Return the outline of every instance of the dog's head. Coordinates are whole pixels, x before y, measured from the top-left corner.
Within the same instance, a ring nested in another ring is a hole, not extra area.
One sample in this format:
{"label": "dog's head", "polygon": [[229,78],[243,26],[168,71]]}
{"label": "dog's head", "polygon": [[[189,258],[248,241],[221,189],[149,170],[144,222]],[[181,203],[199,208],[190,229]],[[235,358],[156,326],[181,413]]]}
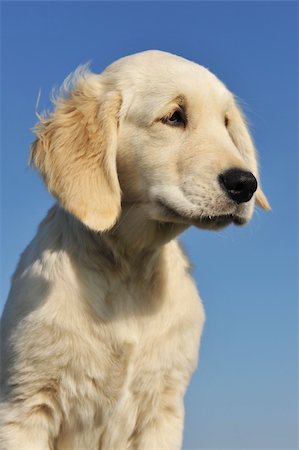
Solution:
{"label": "dog's head", "polygon": [[62,206],[94,231],[109,230],[116,222],[124,204],[143,204],[149,220],[176,223],[216,229],[231,223],[244,224],[251,218],[255,202],[265,209],[269,209],[268,203],[259,186],[258,171],[255,150],[243,117],[233,96],[221,82],[205,68],[182,58],[163,52],[149,51],[124,58],[111,65],[99,76],[88,72],[75,74],[73,87],[67,95],[56,100],[54,112],[48,117],[42,118],[36,128],[37,140],[32,144],[31,161],[42,174],[51,193],[58,199]]}

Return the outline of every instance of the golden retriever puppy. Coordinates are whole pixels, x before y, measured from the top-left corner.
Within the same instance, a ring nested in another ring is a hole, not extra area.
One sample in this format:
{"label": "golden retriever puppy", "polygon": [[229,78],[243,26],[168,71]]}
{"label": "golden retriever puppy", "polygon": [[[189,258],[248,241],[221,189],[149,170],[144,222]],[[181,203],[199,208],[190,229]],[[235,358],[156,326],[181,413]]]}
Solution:
{"label": "golden retriever puppy", "polygon": [[83,68],[78,70],[64,92],[56,99],[53,113],[40,118],[30,156],[31,163],[42,175],[49,190],[58,201],[40,225],[36,236],[23,253],[15,273],[3,317],[2,364],[3,372],[1,449],[6,450],[174,450],[181,448],[184,413],[183,397],[190,378],[197,364],[200,337],[204,320],[204,311],[186,259],[176,239],[177,235],[191,225],[201,228],[219,229],[231,223],[244,224],[252,217],[255,201],[266,209],[270,207],[260,188],[255,151],[243,118],[233,96],[217,78],[205,68],[177,56],[158,51],[149,51],[120,59],[98,76]]}

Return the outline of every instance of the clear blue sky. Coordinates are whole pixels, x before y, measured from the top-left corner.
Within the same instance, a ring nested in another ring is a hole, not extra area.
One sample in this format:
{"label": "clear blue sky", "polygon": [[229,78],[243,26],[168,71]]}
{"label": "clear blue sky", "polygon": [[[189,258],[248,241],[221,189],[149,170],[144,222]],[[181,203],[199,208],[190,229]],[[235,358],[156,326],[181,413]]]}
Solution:
{"label": "clear blue sky", "polygon": [[205,304],[207,320],[202,342],[200,365],[186,396],[186,419],[184,449],[295,449],[297,425],[297,353],[296,260],[298,222],[297,218],[298,146],[296,127],[298,123],[297,90],[298,71],[296,26],[297,18],[297,4],[288,2],[122,2],[3,2],[2,71],[2,188],[3,192],[2,215],[2,285],[5,298],[9,288],[9,280],[21,252],[35,233],[38,224],[53,201],[36,174],[26,167],[29,145],[33,138],[30,129],[36,121],[34,113],[38,90],[42,90],[40,109],[50,106],[48,99],[52,87],[59,84],[79,64],[92,60],[92,70],[98,72],[119,57],[147,49],[161,49],[181,55],[206,66],[220,77],[243,102],[260,155],[262,183],[273,207],[271,214],[257,210],[251,223],[245,228],[231,227],[218,233],[191,229],[181,237],[194,264],[194,274]]}

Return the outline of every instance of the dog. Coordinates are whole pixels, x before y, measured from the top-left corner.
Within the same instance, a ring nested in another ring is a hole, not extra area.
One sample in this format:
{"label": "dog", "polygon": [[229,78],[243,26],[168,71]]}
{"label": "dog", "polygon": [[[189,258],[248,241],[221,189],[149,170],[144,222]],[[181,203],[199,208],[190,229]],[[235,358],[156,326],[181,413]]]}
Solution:
{"label": "dog", "polygon": [[240,225],[250,221],[256,203],[266,210],[271,208],[260,187],[256,154],[246,123],[234,97],[219,79],[204,67],[175,55],[160,51],[147,51],[119,59],[98,76],[82,65],[64,85],[64,90],[54,101],[54,112],[42,115],[35,129],[36,139],[31,148],[30,162],[41,174],[48,189],[57,200],[39,226],[37,234],[22,255],[12,281],[12,286],[3,316],[2,335],[2,449],[8,450],[176,450],[181,448],[184,416],[183,397],[190,378],[197,365],[200,338],[204,322],[204,310],[189,270],[189,263],[175,237],[191,225],[200,228],[218,230],[232,223]]}

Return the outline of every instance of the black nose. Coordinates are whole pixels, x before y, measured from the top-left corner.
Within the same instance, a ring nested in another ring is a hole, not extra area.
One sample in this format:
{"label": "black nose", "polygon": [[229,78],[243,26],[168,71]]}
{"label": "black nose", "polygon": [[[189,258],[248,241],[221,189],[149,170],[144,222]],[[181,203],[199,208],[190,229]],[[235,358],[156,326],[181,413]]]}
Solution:
{"label": "black nose", "polygon": [[252,197],[257,188],[257,181],[255,177],[251,172],[245,171],[238,169],[229,169],[219,176],[219,182],[221,186],[225,191],[230,198],[237,203],[241,203],[249,201]]}

